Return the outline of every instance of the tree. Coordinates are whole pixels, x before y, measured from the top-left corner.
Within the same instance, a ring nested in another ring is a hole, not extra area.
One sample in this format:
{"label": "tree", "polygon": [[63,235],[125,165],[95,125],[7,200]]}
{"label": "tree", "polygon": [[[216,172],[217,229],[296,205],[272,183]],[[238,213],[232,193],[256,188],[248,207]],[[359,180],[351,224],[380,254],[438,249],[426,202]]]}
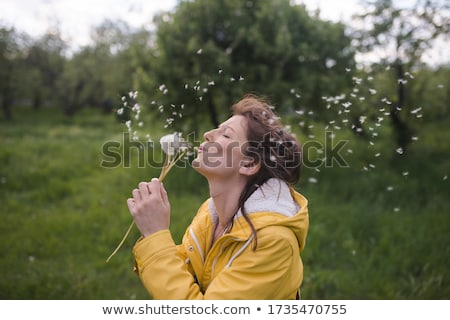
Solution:
{"label": "tree", "polygon": [[82,48],[77,52],[66,62],[59,86],[60,100],[65,115],[72,116],[82,108],[87,107],[99,108],[106,112],[110,112],[113,107],[115,101],[120,102],[120,96],[132,89],[136,71],[134,69],[135,64],[133,52],[145,49],[145,40],[149,38],[148,32],[144,30],[132,30],[126,22],[107,20],[91,30],[91,36],[94,44]]}
{"label": "tree", "polygon": [[[372,52],[381,55],[380,60],[379,64],[390,67],[393,71],[393,83],[397,89],[395,102],[391,104],[390,116],[394,131],[397,145],[405,151],[411,141],[412,129],[404,114],[408,111],[406,86],[405,86],[407,75],[412,73],[415,67],[420,65],[422,56],[426,50],[430,48],[438,37],[444,37],[448,39],[449,25],[449,5],[441,1],[423,0],[418,0],[413,7],[407,7],[403,8],[395,7],[392,0],[378,0],[374,1],[366,1],[367,12],[354,18],[365,23],[365,27],[355,33],[355,40],[362,53]],[[386,55],[382,55],[383,49]]]}
{"label": "tree", "polygon": [[183,116],[176,123],[182,123],[192,129],[198,129],[206,114],[213,126],[217,126],[221,119],[228,116],[230,105],[245,93],[252,92],[265,96],[284,112],[300,108],[314,109],[319,114],[322,95],[337,93],[348,84],[348,74],[344,69],[354,67],[353,52],[343,24],[324,21],[310,16],[303,5],[295,5],[287,0],[266,0],[254,1],[222,0],[218,1],[196,0],[180,2],[174,11],[161,14],[155,20],[157,28],[156,46],[146,64],[148,68],[140,75],[140,91],[145,92],[150,102],[155,101],[155,110],[161,110],[170,122],[175,117]]}
{"label": "tree", "polygon": [[12,111],[11,109],[19,89],[19,76],[20,74],[19,69],[21,65],[24,39],[24,36],[19,34],[12,28],[9,29],[1,27],[0,30],[0,102],[3,113],[6,120],[12,120]]}
{"label": "tree", "polygon": [[47,31],[45,35],[32,43],[27,51],[24,61],[28,76],[25,81],[30,91],[33,106],[37,109],[43,104],[45,100],[56,102],[56,93],[58,80],[62,73],[65,59],[65,51],[67,47],[66,43],[62,40],[59,30]]}

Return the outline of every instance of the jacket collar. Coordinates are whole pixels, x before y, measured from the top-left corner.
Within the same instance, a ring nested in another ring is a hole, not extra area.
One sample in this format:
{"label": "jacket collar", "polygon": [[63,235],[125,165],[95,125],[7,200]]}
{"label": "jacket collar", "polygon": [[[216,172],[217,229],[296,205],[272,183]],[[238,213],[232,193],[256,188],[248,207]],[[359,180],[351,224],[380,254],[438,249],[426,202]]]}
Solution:
{"label": "jacket collar", "polygon": [[[298,204],[294,200],[291,194],[290,189],[287,183],[277,178],[271,178],[262,185],[257,188],[244,204],[247,214],[259,212],[273,212],[289,217],[296,215],[300,209]],[[217,216],[217,211],[213,200],[211,197],[209,203],[209,210],[212,220],[216,222]],[[242,212],[240,208],[234,218],[236,219],[242,216]]]}

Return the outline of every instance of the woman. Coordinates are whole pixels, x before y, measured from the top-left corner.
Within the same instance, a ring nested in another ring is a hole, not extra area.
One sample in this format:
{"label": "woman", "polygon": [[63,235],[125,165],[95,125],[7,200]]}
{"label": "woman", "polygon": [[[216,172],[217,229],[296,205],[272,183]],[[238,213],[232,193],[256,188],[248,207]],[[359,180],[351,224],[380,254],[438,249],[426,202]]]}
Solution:
{"label": "woman", "polygon": [[303,276],[303,267],[300,254],[304,247],[308,228],[307,200],[291,187],[300,177],[301,149],[295,137],[284,130],[269,104],[254,96],[247,96],[233,106],[233,115],[216,129],[204,133],[205,142],[200,145],[197,157],[192,163],[193,168],[207,179],[211,197],[202,204],[185,234],[181,245],[176,246],[169,231],[170,209],[167,193],[157,178],[148,183],[142,181],[132,193],[134,198],[128,199],[128,207],[142,236],[133,249],[135,257],[135,270],[154,299],[298,299]]}

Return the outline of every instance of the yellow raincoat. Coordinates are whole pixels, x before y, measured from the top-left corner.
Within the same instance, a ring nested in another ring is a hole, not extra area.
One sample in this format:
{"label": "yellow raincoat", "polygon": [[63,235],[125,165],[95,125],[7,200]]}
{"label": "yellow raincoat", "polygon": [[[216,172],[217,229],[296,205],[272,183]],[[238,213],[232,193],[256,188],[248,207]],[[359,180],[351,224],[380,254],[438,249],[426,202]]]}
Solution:
{"label": "yellow raincoat", "polygon": [[270,178],[266,183],[255,191],[245,203],[245,207],[257,232],[257,249],[253,250],[253,237],[250,227],[240,212],[235,217],[231,231],[223,235],[211,246],[214,227],[217,216],[213,200],[209,199],[203,203],[185,234],[181,245],[175,245],[169,230],[162,230],[138,241],[133,250],[135,257],[135,269],[149,293],[156,299],[250,299],[295,299],[298,295],[303,277],[303,266],[300,254],[305,245],[309,221],[306,198],[279,180]]}

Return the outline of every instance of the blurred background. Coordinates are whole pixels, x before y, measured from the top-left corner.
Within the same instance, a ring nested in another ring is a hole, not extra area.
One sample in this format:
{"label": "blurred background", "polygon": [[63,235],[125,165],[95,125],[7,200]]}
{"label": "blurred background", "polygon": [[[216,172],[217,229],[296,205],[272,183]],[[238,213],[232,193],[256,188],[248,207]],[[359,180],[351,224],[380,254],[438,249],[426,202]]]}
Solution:
{"label": "blurred background", "polygon": [[[303,256],[304,268],[303,299],[450,299],[450,212],[448,175],[450,171],[450,105],[449,2],[444,0],[302,1],[285,0],[97,1],[0,1],[0,297],[1,299],[149,299],[133,269],[132,247],[139,234],[135,228],[117,254],[107,264],[105,260],[116,247],[131,222],[125,201],[139,182],[159,175],[162,156],[158,142],[160,136],[178,130],[198,146],[204,131],[216,126],[230,115],[230,106],[248,92],[263,96],[271,102],[284,123],[303,144],[303,174],[296,188],[309,199],[310,228]],[[165,181],[172,207],[171,229],[174,239],[179,242],[199,206],[209,195],[206,181],[191,169],[188,158],[172,170]]]}

